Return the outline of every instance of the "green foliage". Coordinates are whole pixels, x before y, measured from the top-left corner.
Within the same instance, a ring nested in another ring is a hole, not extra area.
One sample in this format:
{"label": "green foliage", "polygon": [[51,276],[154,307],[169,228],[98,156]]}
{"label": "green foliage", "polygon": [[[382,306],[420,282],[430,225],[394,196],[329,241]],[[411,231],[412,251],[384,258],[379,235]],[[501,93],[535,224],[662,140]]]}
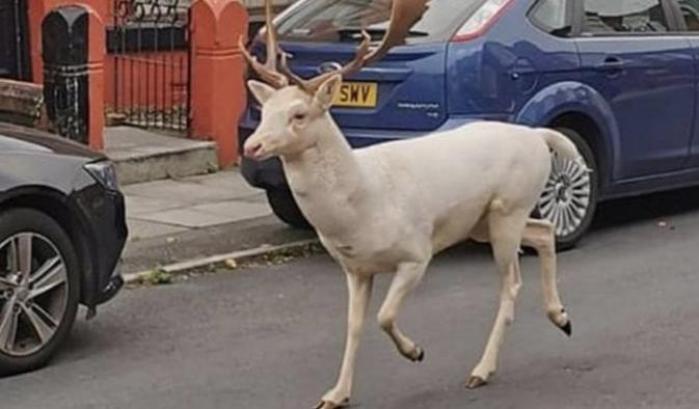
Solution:
{"label": "green foliage", "polygon": [[139,284],[144,285],[154,286],[171,284],[173,282],[174,278],[172,274],[162,269],[154,269],[139,277]]}

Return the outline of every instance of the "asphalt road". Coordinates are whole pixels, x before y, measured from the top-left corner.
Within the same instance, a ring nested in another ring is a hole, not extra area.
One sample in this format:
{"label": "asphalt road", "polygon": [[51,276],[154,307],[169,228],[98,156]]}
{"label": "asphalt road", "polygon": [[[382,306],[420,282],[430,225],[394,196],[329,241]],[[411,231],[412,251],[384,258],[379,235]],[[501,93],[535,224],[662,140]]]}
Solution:
{"label": "asphalt road", "polygon": [[[472,246],[459,247],[435,260],[423,285],[408,301],[400,320],[405,331],[426,349],[426,361],[413,365],[399,356],[371,318],[360,351],[353,401],[358,407],[373,409],[464,408],[698,408],[699,404],[699,196],[696,190],[606,205],[595,228],[580,248],[560,255],[560,289],[575,326],[571,340],[547,322],[541,307],[538,272],[533,256],[523,260],[524,287],[519,300],[516,321],[506,341],[498,373],[488,387],[470,392],[461,385],[479,358],[495,314],[498,282],[487,248]],[[94,322],[78,322],[68,346],[48,369],[0,381],[0,409],[77,409],[100,408],[158,409],[309,409],[335,380],[344,341],[346,296],[343,278],[338,268],[323,255],[285,265],[202,277],[165,287],[129,290],[105,308]],[[388,281],[380,277],[372,305],[372,319]]]}

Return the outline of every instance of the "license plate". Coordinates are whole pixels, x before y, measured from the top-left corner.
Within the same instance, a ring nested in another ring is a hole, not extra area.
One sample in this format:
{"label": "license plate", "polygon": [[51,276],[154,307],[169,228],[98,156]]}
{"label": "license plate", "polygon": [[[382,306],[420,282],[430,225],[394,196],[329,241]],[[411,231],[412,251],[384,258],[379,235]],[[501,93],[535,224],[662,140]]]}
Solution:
{"label": "license plate", "polygon": [[372,108],[376,107],[378,96],[378,86],[376,83],[360,82],[347,82],[342,84],[340,89],[335,98],[334,105],[338,107]]}

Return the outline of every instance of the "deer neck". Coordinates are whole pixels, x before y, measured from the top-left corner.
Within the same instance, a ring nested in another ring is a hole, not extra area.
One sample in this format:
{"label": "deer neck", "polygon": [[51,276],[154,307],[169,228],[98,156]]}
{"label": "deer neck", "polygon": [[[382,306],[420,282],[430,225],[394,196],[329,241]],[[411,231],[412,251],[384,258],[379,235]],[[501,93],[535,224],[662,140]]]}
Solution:
{"label": "deer neck", "polygon": [[341,228],[338,224],[338,219],[350,223],[361,215],[362,202],[368,198],[360,166],[354,153],[339,128],[327,113],[327,118],[323,122],[321,133],[315,145],[298,155],[281,157],[289,185],[301,209],[315,227],[324,234],[331,234]]}

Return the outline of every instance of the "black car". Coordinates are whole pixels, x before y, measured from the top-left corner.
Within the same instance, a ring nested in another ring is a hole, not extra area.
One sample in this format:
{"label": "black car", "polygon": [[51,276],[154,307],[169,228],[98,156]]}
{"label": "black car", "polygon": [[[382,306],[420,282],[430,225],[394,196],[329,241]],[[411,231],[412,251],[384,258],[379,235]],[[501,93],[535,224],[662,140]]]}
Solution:
{"label": "black car", "polygon": [[80,303],[88,307],[88,317],[94,316],[97,306],[111,299],[124,284],[117,266],[127,237],[124,199],[118,188],[114,167],[104,156],[61,138],[35,130],[0,122],[0,376],[30,370],[47,362],[70,332]]}

